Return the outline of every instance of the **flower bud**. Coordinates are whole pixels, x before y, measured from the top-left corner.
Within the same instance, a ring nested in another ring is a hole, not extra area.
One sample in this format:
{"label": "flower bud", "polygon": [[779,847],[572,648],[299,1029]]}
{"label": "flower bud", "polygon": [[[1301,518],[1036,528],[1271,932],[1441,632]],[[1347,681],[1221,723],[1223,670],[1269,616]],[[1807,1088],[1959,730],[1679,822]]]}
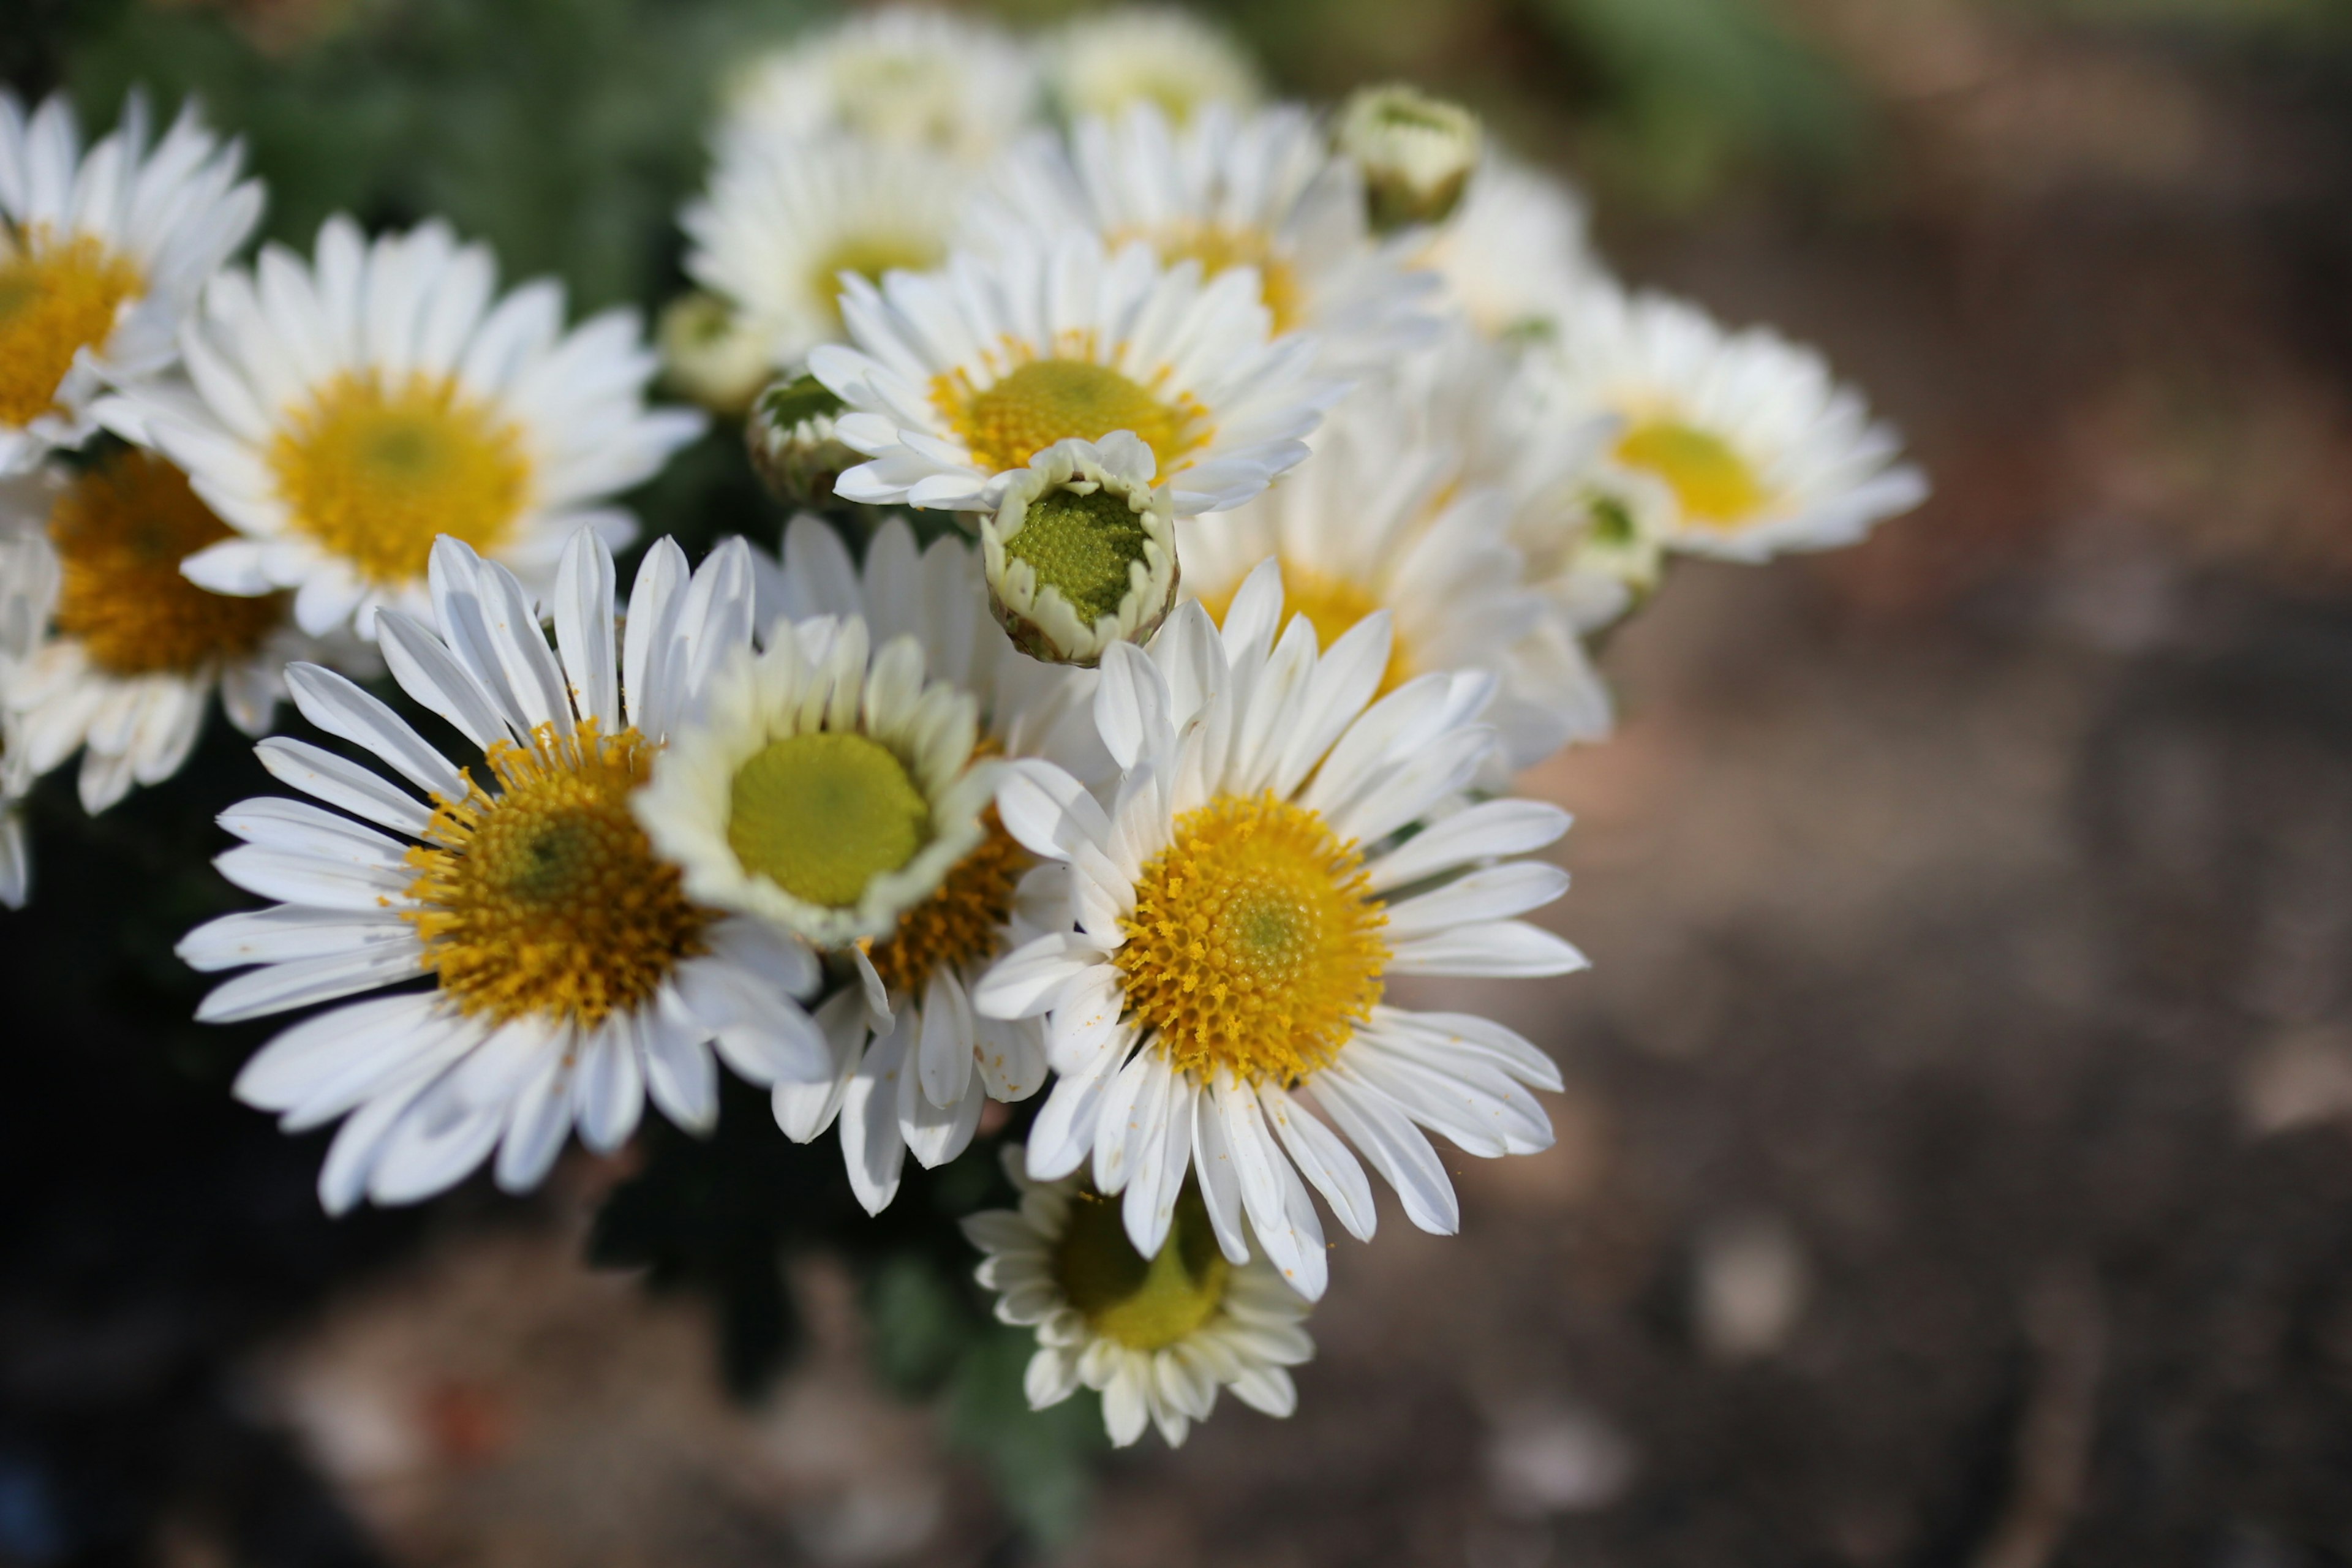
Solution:
{"label": "flower bud", "polygon": [[681,395],[719,414],[740,414],[772,370],[764,336],[750,330],[726,301],[709,294],[696,292],[680,297],[663,310],[656,336],[666,382]]}
{"label": "flower bud", "polygon": [[822,506],[833,500],[835,479],[845,469],[866,459],[840,441],[835,431],[835,417],[844,406],[842,401],[814,377],[806,374],[771,382],[753,400],[745,428],[745,440],[754,468],[773,494],[790,505]]}
{"label": "flower bud", "polygon": [[1478,119],[1459,104],[1433,98],[1406,84],[1360,89],[1342,105],[1335,135],[1339,151],[1357,163],[1364,177],[1369,217],[1374,231],[1384,233],[1410,226],[1440,223],[1454,210],[1480,158],[1483,137]]}
{"label": "flower bud", "polygon": [[1068,438],[1041,451],[1011,478],[999,508],[980,523],[982,561],[993,614],[1019,648],[1040,660],[1092,667],[1116,640],[1139,641],[1158,627],[1174,604],[1179,578],[1170,491],[1151,487],[1157,463],[1150,447],[1130,432],[1119,431],[1097,443]]}

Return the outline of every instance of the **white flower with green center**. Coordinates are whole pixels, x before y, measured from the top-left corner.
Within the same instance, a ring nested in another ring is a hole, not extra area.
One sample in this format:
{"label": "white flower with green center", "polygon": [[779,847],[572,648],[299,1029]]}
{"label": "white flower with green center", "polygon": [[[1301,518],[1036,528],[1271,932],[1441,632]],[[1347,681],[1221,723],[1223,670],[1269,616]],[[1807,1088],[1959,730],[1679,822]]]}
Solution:
{"label": "white flower with green center", "polygon": [[258,182],[238,180],[243,148],[218,140],[186,105],[161,142],[150,147],[144,101],[133,96],[119,128],[83,153],[72,109],[63,93],[49,98],[28,118],[16,95],[0,89],[0,475],[28,470],[48,449],[80,446],[97,428],[92,406],[103,387],[144,384],[167,373],[178,357],[177,332],[205,283],[245,241],[260,215],[264,196]]}
{"label": "white flower with green center", "polygon": [[1037,73],[1027,48],[1001,28],[962,14],[899,5],[855,15],[758,59],[740,73],[729,90],[715,142],[722,158],[747,145],[845,133],[880,144],[927,151],[974,165],[987,161],[1036,118],[1038,107]]}
{"label": "white flower with green center", "polygon": [[1611,455],[1618,466],[1653,475],[1676,502],[1663,542],[1681,552],[1753,563],[1782,552],[1833,548],[1855,542],[1880,521],[1916,507],[1928,493],[1923,474],[1901,459],[1901,440],[1891,426],[1873,420],[1859,392],[1837,383],[1822,355],[1764,328],[1728,331],[1694,305],[1652,293],[1628,293],[1613,285],[1595,284],[1581,291],[1553,351],[1565,397],[1620,421]]}
{"label": "white flower with green center", "polygon": [[1554,865],[1501,858],[1544,847],[1566,829],[1566,814],[1536,801],[1463,802],[1496,740],[1475,718],[1492,696],[1493,677],[1465,672],[1426,674],[1372,701],[1389,661],[1389,616],[1376,612],[1321,651],[1311,622],[1297,615],[1276,641],[1284,584],[1270,561],[1242,584],[1219,628],[1196,604],[1181,605],[1147,649],[1117,643],[1104,656],[1095,699],[1097,727],[1121,775],[1106,798],[1058,768],[1032,759],[1010,763],[997,803],[1006,826],[1031,852],[1070,867],[1070,923],[1001,960],[973,995],[983,1016],[1045,1018],[1055,1083],[1029,1133],[1028,1173],[1052,1181],[1089,1164],[1096,1191],[1122,1197],[1121,1220],[1138,1254],[1158,1256],[1189,1177],[1195,1179],[1223,1254],[1237,1265],[1262,1249],[1291,1287],[1311,1300],[1328,1281],[1322,1226],[1307,1189],[1310,1182],[1350,1234],[1369,1238],[1375,1220],[1370,1188],[1350,1144],[1394,1186],[1411,1220],[1440,1234],[1458,1227],[1457,1198],[1424,1127],[1478,1157],[1537,1151],[1551,1142],[1549,1122],[1529,1090],[1560,1083],[1550,1061],[1509,1029],[1468,1015],[1413,1013],[1383,1000],[1390,975],[1550,976],[1584,966],[1572,946],[1515,917],[1555,900],[1568,879]]}
{"label": "white flower with green center", "polygon": [[1008,1145],[1003,1164],[1021,1195],[1018,1209],[982,1211],[962,1221],[965,1235],[986,1257],[975,1272],[980,1284],[996,1293],[995,1315],[1009,1325],[1034,1328],[1040,1346],[1026,1368],[1024,1389],[1033,1410],[1058,1405],[1082,1386],[1099,1392],[1106,1427],[1115,1446],[1131,1446],[1150,1423],[1171,1447],[1181,1446],[1192,1423],[1209,1418],[1221,1388],[1269,1416],[1287,1417],[1296,1408],[1297,1392],[1287,1369],[1311,1360],[1314,1345],[1302,1326],[1309,1308],[1262,1256],[1229,1260],[1196,1184],[1182,1189],[1163,1242],[1154,1254],[1139,1253],[1127,1237],[1117,1205],[1076,1175],[1046,1183],[1028,1176],[1020,1147]]}
{"label": "white flower with green center", "polygon": [[971,244],[994,253],[1034,245],[1039,228],[1073,227],[1093,230],[1110,247],[1140,240],[1167,266],[1192,259],[1212,279],[1240,268],[1253,269],[1276,334],[1300,329],[1316,334],[1327,367],[1362,370],[1435,335],[1435,278],[1408,266],[1417,237],[1377,241],[1368,228],[1364,191],[1354,163],[1334,154],[1312,116],[1292,105],[1241,114],[1223,103],[1209,104],[1187,124],[1175,124],[1160,107],[1147,100],[1112,119],[1085,116],[1074,123],[1067,144],[1034,138],[1001,162],[967,228]]}
{"label": "white flower with green center", "polygon": [[[807,1142],[839,1119],[843,1152],[854,1192],[875,1213],[895,1197],[906,1152],[930,1167],[958,1156],[971,1141],[984,1099],[1022,1100],[1042,1087],[1045,1069],[1042,1023],[980,1018],[968,997],[1003,952],[1057,925],[1067,901],[1061,867],[1040,867],[987,812],[980,842],[949,868],[934,891],[900,912],[889,932],[844,949],[857,981],[818,1010],[836,1058],[829,1085],[778,1087],[773,1104],[779,1123],[792,1138]],[[904,519],[887,518],[870,538],[861,567],[829,525],[804,514],[786,529],[782,564],[761,587],[763,612],[803,624],[861,622],[884,641],[919,644],[926,670],[977,701],[982,749],[995,756],[1050,756],[1090,777],[1107,769],[1090,719],[1091,676],[1019,657],[981,612],[982,598],[975,553],[961,539],[944,538],[919,551]]]}
{"label": "white flower with green center", "polygon": [[631,813],[656,755],[730,648],[750,647],[754,589],[747,548],[733,541],[690,574],[675,542],[658,541],[639,568],[622,626],[610,553],[584,530],[565,552],[551,600],[552,645],[515,576],[449,538],[436,544],[430,573],[434,626],[384,610],[379,642],[396,682],[474,748],[479,760],[461,768],[376,698],[328,670],[299,663],[287,673],[296,706],[316,726],[373,754],[404,784],[308,742],[273,736],[256,749],[266,769],[320,804],[266,796],[231,806],[220,822],[246,843],[216,861],[230,882],[278,903],[210,921],[182,940],[180,957],[203,972],[257,966],[212,990],[196,1016],[224,1024],[339,1001],[278,1035],[238,1074],[236,1094],[296,1132],[343,1119],[319,1178],[325,1206],[413,1202],[448,1188],[489,1157],[501,1187],[525,1191],[542,1179],[575,1124],[590,1148],[610,1153],[634,1131],[647,1099],[679,1126],[707,1131],[719,1114],[718,1061],[756,1084],[822,1080],[832,1067],[824,1040],[798,1001],[820,978],[810,951],[764,925],[693,900]]}
{"label": "white flower with green center", "polygon": [[839,298],[844,273],[875,282],[893,269],[929,270],[942,263],[971,180],[966,170],[937,153],[837,135],[806,140],[754,142],[730,151],[716,168],[708,195],[688,207],[680,222],[692,246],[685,264],[689,276],[731,305],[739,330],[758,345],[772,373],[797,369],[812,347],[844,340]]}
{"label": "white flower with green center", "polygon": [[1134,5],[1075,17],[1046,37],[1042,45],[1048,98],[1065,117],[1115,116],[1138,104],[1150,103],[1181,126],[1214,104],[1246,110],[1265,99],[1265,84],[1254,58],[1232,35],[1190,10],[1174,6]]}
{"label": "white flower with green center", "polygon": [[1305,333],[1276,336],[1254,270],[1234,268],[1204,281],[1197,261],[1163,265],[1140,240],[1108,252],[1093,234],[1066,233],[1056,239],[986,259],[959,253],[937,274],[890,273],[878,289],[850,277],[842,300],[851,346],[822,345],[810,354],[809,370],[849,407],[835,422],[842,441],[873,459],[840,476],[835,493],[853,501],[964,510],[995,510],[1011,481],[1040,452],[1064,439],[1096,441],[1125,430],[1147,445],[1178,517],[1241,504],[1307,456],[1302,440],[1346,388],[1310,375],[1317,346]]}
{"label": "white flower with green center", "polygon": [[1139,440],[1121,431],[1097,444],[1068,439],[1034,457],[1026,474],[1015,476],[996,512],[981,522],[981,550],[992,610],[1016,647],[1040,660],[1092,667],[1113,641],[1139,641],[1156,630],[1175,601],[1178,565],[1172,511],[1166,491],[1152,488],[1152,454]]}
{"label": "white flower with green center", "polygon": [[292,619],[313,637],[344,627],[373,637],[379,606],[429,615],[428,565],[436,539],[445,534],[512,570],[535,595],[546,592],[571,537],[584,526],[618,549],[637,526],[610,498],[647,479],[705,424],[697,412],[645,407],[644,390],[656,365],[632,311],[607,312],[566,333],[561,286],[544,279],[497,297],[494,258],[437,221],[369,243],[347,216],[324,224],[310,263],[277,246],[264,247],[253,273],[236,268],[215,276],[182,340],[194,396],[143,393],[106,405],[110,424],[167,455],[236,536],[199,551],[182,568],[191,581],[217,594],[259,596],[293,590]]}
{"label": "white flower with green center", "polygon": [[1422,233],[1417,262],[1443,279],[1446,303],[1482,335],[1496,341],[1538,340],[1556,335],[1581,288],[1604,271],[1590,246],[1585,205],[1580,195],[1556,175],[1533,168],[1490,146],[1463,197],[1444,222]]}
{"label": "white flower with green center", "polygon": [[1324,651],[1375,611],[1389,613],[1390,653],[1376,696],[1431,671],[1479,671],[1495,678],[1497,694],[1483,717],[1499,734],[1496,784],[1570,743],[1605,736],[1612,724],[1612,702],[1564,604],[1531,577],[1526,558],[1508,538],[1513,509],[1507,491],[1468,476],[1461,449],[1434,437],[1412,395],[1386,383],[1360,387],[1316,437],[1316,457],[1286,481],[1243,508],[1189,521],[1182,541],[1183,592],[1221,618],[1251,572],[1270,558],[1278,564],[1286,614],[1306,617]]}
{"label": "white flower with green center", "polygon": [[1483,133],[1476,117],[1459,105],[1432,97],[1408,85],[1391,84],[1358,89],[1340,109],[1334,135],[1338,147],[1362,170],[1369,212],[1374,228],[1384,234],[1405,226],[1440,223],[1454,210],[1481,156]]}

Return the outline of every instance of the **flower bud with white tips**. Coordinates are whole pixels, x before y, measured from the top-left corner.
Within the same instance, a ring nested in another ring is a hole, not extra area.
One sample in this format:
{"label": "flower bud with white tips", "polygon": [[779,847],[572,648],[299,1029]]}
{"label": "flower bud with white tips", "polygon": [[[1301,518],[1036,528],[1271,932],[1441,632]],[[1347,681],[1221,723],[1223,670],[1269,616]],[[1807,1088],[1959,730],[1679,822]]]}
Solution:
{"label": "flower bud with white tips", "polygon": [[1151,484],[1157,465],[1150,447],[1131,433],[1118,430],[1096,442],[1066,438],[1039,452],[1011,479],[998,510],[981,522],[981,545],[992,610],[1017,647],[1039,660],[1092,667],[1113,642],[1143,640],[1157,629],[1175,602],[1178,573],[1171,492]]}
{"label": "flower bud with white tips", "polygon": [[844,406],[841,399],[809,374],[773,380],[754,397],[745,428],[745,441],[754,468],[772,492],[788,504],[822,507],[834,500],[834,481],[842,471],[866,459],[838,439],[834,421]]}
{"label": "flower bud with white tips", "polygon": [[1456,207],[1481,157],[1483,132],[1477,118],[1461,105],[1432,97],[1409,85],[1394,84],[1359,89],[1344,104],[1337,121],[1336,140],[1339,151],[1355,161],[1363,173],[1370,221],[1376,231],[1385,233],[1413,225],[1432,225],[1444,221]]}
{"label": "flower bud with white tips", "polygon": [[674,300],[661,313],[656,334],[665,381],[679,394],[719,414],[740,413],[772,371],[766,339],[744,321],[723,299],[697,291]]}

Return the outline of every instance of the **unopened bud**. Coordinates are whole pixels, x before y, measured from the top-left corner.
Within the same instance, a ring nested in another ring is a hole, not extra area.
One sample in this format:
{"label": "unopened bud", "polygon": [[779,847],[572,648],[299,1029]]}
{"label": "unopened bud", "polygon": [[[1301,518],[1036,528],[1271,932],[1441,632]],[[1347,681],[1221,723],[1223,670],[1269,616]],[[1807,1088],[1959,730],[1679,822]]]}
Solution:
{"label": "unopened bud", "polygon": [[790,505],[822,506],[833,500],[835,480],[843,470],[866,459],[837,439],[834,419],[845,405],[812,375],[772,382],[756,395],[746,422],[745,437],[752,464],[772,493]]}
{"label": "unopened bud", "polygon": [[1067,438],[1034,455],[1026,469],[1013,475],[997,511],[981,521],[981,545],[992,610],[1018,648],[1043,661],[1093,666],[1114,641],[1140,641],[1157,628],[1174,604],[1179,576],[1171,495],[1151,486],[1157,463],[1148,445],[1124,430],[1096,443]]}
{"label": "unopened bud", "polygon": [[681,395],[719,414],[740,414],[773,370],[764,335],[751,330],[723,299],[697,291],[672,301],[661,313],[656,336],[666,382]]}
{"label": "unopened bud", "polygon": [[1364,179],[1370,222],[1377,233],[1441,222],[1454,210],[1481,156],[1483,135],[1478,119],[1461,105],[1429,96],[1408,85],[1393,84],[1358,89],[1343,105],[1337,122],[1336,140],[1339,151],[1358,163]]}

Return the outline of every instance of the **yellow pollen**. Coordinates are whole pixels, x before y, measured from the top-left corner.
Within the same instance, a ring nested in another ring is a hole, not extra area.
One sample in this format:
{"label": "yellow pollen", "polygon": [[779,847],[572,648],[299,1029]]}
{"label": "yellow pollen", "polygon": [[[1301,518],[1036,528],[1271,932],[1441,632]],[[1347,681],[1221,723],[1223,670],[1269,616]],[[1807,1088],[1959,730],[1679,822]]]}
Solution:
{"label": "yellow pollen", "polygon": [[111,334],[122,307],[143,290],[145,281],[132,263],[110,255],[99,239],[81,234],[58,241],[45,224],[13,238],[0,224],[0,426],[23,426],[53,409],[58,387],[81,348],[101,349]]}
{"label": "yellow pollen", "polygon": [[1727,532],[1748,523],[1770,496],[1747,459],[1720,437],[1703,429],[1665,418],[1635,425],[1621,439],[1615,453],[1620,461],[1655,472],[1676,495],[1685,516],[1694,521]]}
{"label": "yellow pollen", "polygon": [[203,590],[180,574],[184,558],[233,533],[194,494],[183,472],[160,458],[133,448],[102,459],[78,476],[52,509],[47,530],[63,568],[55,621],[60,634],[80,641],[94,667],[108,675],[125,677],[169,671],[188,674],[253,655],[285,617],[288,595],[231,596]]}
{"label": "yellow pollen", "polygon": [[1121,922],[1129,940],[1114,952],[1129,1013],[1179,1070],[1227,1068],[1247,1081],[1291,1084],[1328,1064],[1381,998],[1388,951],[1379,933],[1386,920],[1353,842],[1342,843],[1317,814],[1266,794],[1255,797],[1223,796],[1177,819],[1172,842],[1146,864],[1137,883],[1135,912]]}
{"label": "yellow pollen", "polygon": [[878,283],[887,272],[896,269],[922,270],[937,266],[944,258],[945,247],[937,238],[910,233],[880,233],[844,237],[813,268],[812,286],[815,295],[825,301],[828,313],[836,327],[841,322],[838,302],[840,273],[850,272],[872,283]]}
{"label": "yellow pollen", "polygon": [[[1385,606],[1367,590],[1350,579],[1301,566],[1286,559],[1279,566],[1285,591],[1284,625],[1294,615],[1304,615],[1316,633],[1318,649],[1326,651],[1363,617]],[[1377,695],[1385,695],[1412,677],[1413,670],[1405,642],[1392,626],[1390,655]],[[1202,605],[1221,626],[1240,584],[1219,595],[1202,596]]]}
{"label": "yellow pollen", "polygon": [[1231,1272],[1195,1183],[1189,1177],[1179,1197],[1167,1238],[1155,1257],[1146,1261],[1135,1249],[1125,1232],[1119,1202],[1084,1189],[1072,1195],[1066,1226],[1052,1257],[1055,1280],[1093,1331],[1135,1351],[1157,1351],[1183,1341],[1205,1325],[1222,1308]]}
{"label": "yellow pollen", "polygon": [[1204,281],[1239,265],[1252,267],[1258,271],[1262,301],[1271,313],[1273,332],[1278,335],[1300,325],[1302,302],[1296,272],[1275,250],[1272,237],[1262,228],[1235,228],[1189,221],[1155,230],[1140,229],[1113,237],[1114,244],[1130,237],[1143,237],[1166,266],[1188,259],[1199,261]]}
{"label": "yellow pollen", "polygon": [[987,833],[981,844],[957,863],[933,894],[901,915],[893,934],[870,945],[867,954],[886,986],[897,994],[919,995],[931,974],[942,968],[957,968],[992,956],[1003,944],[1018,880],[1034,860],[1003,826],[992,808],[983,819]]}
{"label": "yellow pollen", "polygon": [[1084,358],[1029,359],[985,388],[975,390],[964,371],[934,377],[931,398],[982,468],[992,473],[1023,467],[1039,451],[1065,438],[1097,440],[1116,431],[1129,430],[1150,446],[1158,462],[1158,476],[1166,476],[1181,458],[1205,445],[1212,435],[1204,409],[1186,394],[1169,403],[1118,370]]}
{"label": "yellow pollen", "polygon": [[425,844],[407,852],[418,876],[408,890],[424,907],[404,913],[425,942],[424,963],[464,1011],[504,1021],[528,1015],[593,1026],[614,1012],[645,1005],[678,963],[701,952],[708,915],[687,900],[677,869],[658,859],[627,803],[648,773],[655,750],[633,729],[602,738],[592,721],[567,734],[541,725],[528,749],[501,739],[489,748],[487,762],[500,788],[494,796],[471,779],[464,800],[437,798]]}
{"label": "yellow pollen", "polygon": [[912,858],[929,838],[929,805],[902,761],[883,744],[861,733],[809,731],[771,742],[739,767],[731,784],[728,840],[743,866],[811,904],[838,908],[856,905],[874,878],[898,869]]}
{"label": "yellow pollen", "polygon": [[417,374],[390,384],[372,373],[339,376],[275,438],[268,462],[297,527],[373,584],[401,584],[425,575],[434,537],[446,532],[488,555],[506,542],[527,500],[530,477],[519,430],[485,405],[467,400],[451,382]]}

